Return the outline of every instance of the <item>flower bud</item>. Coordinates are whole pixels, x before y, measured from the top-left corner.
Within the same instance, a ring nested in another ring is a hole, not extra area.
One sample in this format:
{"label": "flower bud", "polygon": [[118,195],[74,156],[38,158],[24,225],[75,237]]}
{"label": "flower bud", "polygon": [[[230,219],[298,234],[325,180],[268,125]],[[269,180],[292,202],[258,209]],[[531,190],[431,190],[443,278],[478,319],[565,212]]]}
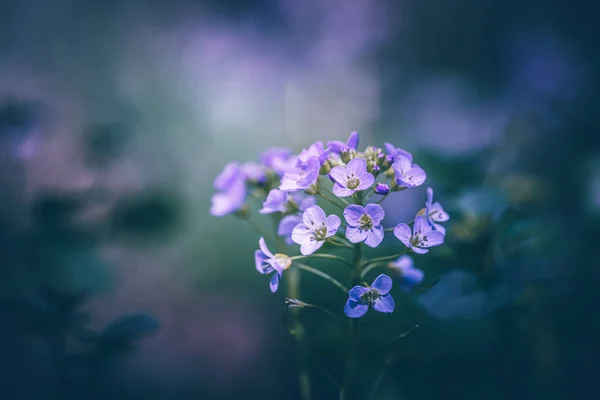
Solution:
{"label": "flower bud", "polygon": [[320,193],[320,189],[319,182],[317,181],[309,186],[309,187],[305,189],[305,193],[309,195],[316,195]]}
{"label": "flower bud", "polygon": [[389,185],[382,183],[377,183],[377,184],[374,191],[377,194],[382,195],[386,195],[390,192],[390,188]]}
{"label": "flower bud", "polygon": [[331,165],[327,159],[326,161],[324,161],[320,168],[320,174],[322,175],[328,175],[331,169]]}
{"label": "flower bud", "polygon": [[305,303],[297,299],[285,298],[285,302],[284,303],[286,308],[303,308],[307,306],[307,303]]}

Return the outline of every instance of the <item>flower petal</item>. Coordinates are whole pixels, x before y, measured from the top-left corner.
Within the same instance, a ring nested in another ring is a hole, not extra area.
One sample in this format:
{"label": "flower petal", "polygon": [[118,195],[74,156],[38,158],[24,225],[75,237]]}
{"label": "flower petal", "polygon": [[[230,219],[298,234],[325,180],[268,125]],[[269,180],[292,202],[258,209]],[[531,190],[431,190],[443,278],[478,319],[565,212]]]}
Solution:
{"label": "flower petal", "polygon": [[380,225],[381,220],[384,218],[385,213],[383,208],[378,204],[366,204],[365,209],[366,213],[371,217],[373,225]]}
{"label": "flower petal", "polygon": [[338,230],[340,225],[341,225],[341,219],[336,215],[332,214],[326,218],[326,220],[325,224],[327,228],[327,232],[326,237],[329,237],[335,235]]}
{"label": "flower petal", "polygon": [[256,250],[255,253],[255,266],[257,271],[262,274],[265,274],[265,271],[263,267],[264,261],[267,257],[261,250]]}
{"label": "flower petal", "polygon": [[358,177],[367,171],[367,164],[365,159],[359,158],[352,158],[354,159],[350,160],[346,166],[346,169],[349,174],[352,174]]}
{"label": "flower petal", "polygon": [[272,258],[273,256],[273,252],[272,254],[266,245],[266,243],[263,237],[262,236],[259,240],[259,246],[262,251],[268,258]]}
{"label": "flower petal", "polygon": [[395,160],[392,166],[395,172],[399,173],[403,175],[407,173],[410,170],[411,166],[411,162],[406,156],[402,155],[398,155],[395,159]]}
{"label": "flower petal", "polygon": [[367,238],[368,232],[367,230],[360,229],[359,227],[348,225],[346,228],[345,234],[347,239],[352,243],[359,243],[363,241]]}
{"label": "flower petal", "polygon": [[353,204],[348,206],[343,210],[343,215],[346,221],[350,225],[355,226],[359,226],[359,219],[364,215],[366,210],[362,206]]}
{"label": "flower petal", "polygon": [[212,196],[211,200],[212,204],[210,211],[211,214],[218,217],[230,214],[240,209],[244,204],[246,197],[246,187],[243,179],[237,179],[232,184],[227,191],[218,193]]}
{"label": "flower petal", "polygon": [[344,308],[344,312],[348,317],[353,318],[359,318],[366,314],[368,310],[369,306],[366,304],[361,304],[352,300],[353,299],[348,299]]}
{"label": "flower petal", "polygon": [[358,146],[360,138],[359,139],[359,135],[357,131],[353,131],[350,135],[347,141],[347,147],[350,149],[356,150]]}
{"label": "flower petal", "polygon": [[371,286],[371,288],[375,290],[382,296],[383,296],[387,295],[390,291],[392,287],[393,281],[389,276],[384,274],[380,274],[373,282]]}
{"label": "flower petal", "polygon": [[425,254],[429,252],[429,250],[425,248],[422,248],[414,246],[411,245],[410,247],[413,252],[417,254]]}
{"label": "flower petal", "polygon": [[359,181],[359,185],[356,190],[363,190],[367,189],[372,186],[375,180],[374,176],[370,173],[368,172],[364,172],[359,175],[358,176]]}
{"label": "flower petal", "polygon": [[343,149],[347,147],[347,144],[343,142],[339,141],[329,141],[327,144],[328,149],[329,147],[330,152],[337,153],[339,154],[342,150]]}
{"label": "flower petal", "polygon": [[280,278],[279,274],[275,273],[274,273],[271,278],[270,281],[270,286],[271,292],[275,293],[277,291]]}
{"label": "flower petal", "polygon": [[242,176],[242,172],[240,168],[240,164],[235,161],[227,164],[215,179],[214,184],[215,189],[219,191],[226,191],[233,181]]}
{"label": "flower petal", "polygon": [[413,164],[411,169],[408,171],[407,176],[411,177],[410,183],[411,187],[414,187],[422,185],[425,182],[426,178],[426,174],[424,170],[417,165]]}
{"label": "flower petal", "polygon": [[344,312],[348,317],[353,318],[359,318],[366,314],[368,310],[369,306],[366,304],[361,304],[352,300],[353,299],[348,299],[344,308]]}
{"label": "flower petal", "polygon": [[362,303],[363,301],[361,297],[363,294],[369,291],[369,288],[362,286],[354,286],[353,288],[349,290],[348,295],[349,293],[349,298],[356,302],[360,302]]}
{"label": "flower petal", "polygon": [[323,209],[319,205],[315,205],[306,209],[303,214],[303,224],[310,228],[318,226],[325,222],[326,218],[326,215]]}
{"label": "flower petal", "polygon": [[410,256],[405,254],[405,255],[400,256],[398,259],[393,262],[389,264],[392,268],[397,269],[402,272],[410,269],[414,267],[414,263],[413,259]]}
{"label": "flower petal", "polygon": [[373,307],[375,311],[386,313],[391,313],[394,311],[395,307],[395,303],[393,297],[389,294],[386,295],[378,298],[374,301]]}
{"label": "flower petal", "polygon": [[434,223],[434,229],[439,232],[443,234],[444,236],[446,233],[446,229],[440,224]]}
{"label": "flower petal", "polygon": [[449,220],[450,218],[449,214],[443,209],[439,202],[435,202],[430,209],[430,214],[433,221],[438,222],[445,222]]}
{"label": "flower petal", "polygon": [[313,239],[314,234],[310,228],[303,224],[299,224],[292,230],[291,237],[292,241],[298,244],[302,245],[311,242]]}
{"label": "flower petal", "polygon": [[350,196],[355,193],[355,190],[352,190],[347,188],[339,183],[336,182],[333,186],[332,191],[336,196],[341,198]]}
{"label": "flower petal", "polygon": [[425,216],[417,216],[416,218],[415,216],[413,230],[416,234],[422,235],[432,230],[431,226],[428,224],[427,219]]}
{"label": "flower petal", "polygon": [[384,235],[384,231],[381,225],[373,227],[371,230],[366,230],[367,234],[366,238],[364,242],[367,246],[374,248],[375,248],[383,241]]}
{"label": "flower petal", "polygon": [[311,241],[302,244],[300,250],[301,254],[304,255],[308,255],[312,254],[318,250],[323,245],[324,241],[310,240]]}
{"label": "flower petal", "polygon": [[444,241],[445,235],[443,234],[439,231],[433,231],[427,234],[427,238],[426,247],[433,247],[438,246],[444,243]]}
{"label": "flower petal", "polygon": [[410,240],[412,235],[412,231],[408,225],[404,223],[400,223],[395,227],[393,232],[396,237],[406,246],[409,247],[410,245]]}
{"label": "flower petal", "polygon": [[346,167],[340,166],[336,166],[331,169],[328,176],[336,182],[343,184],[345,184],[347,180],[347,174]]}
{"label": "flower petal", "polygon": [[278,226],[278,236],[290,236],[294,228],[298,225],[302,223],[302,218],[298,215],[288,215],[281,220]]}
{"label": "flower petal", "polygon": [[404,292],[409,292],[413,290],[413,288],[422,282],[424,277],[424,274],[422,270],[415,268],[408,268],[404,270],[403,269],[402,274],[400,286]]}

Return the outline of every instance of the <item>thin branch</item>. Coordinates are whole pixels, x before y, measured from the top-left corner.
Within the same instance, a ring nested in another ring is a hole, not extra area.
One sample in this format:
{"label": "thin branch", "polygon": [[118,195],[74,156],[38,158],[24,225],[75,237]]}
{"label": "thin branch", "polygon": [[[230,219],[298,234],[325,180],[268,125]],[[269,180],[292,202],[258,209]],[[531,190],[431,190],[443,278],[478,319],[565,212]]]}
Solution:
{"label": "thin branch", "polygon": [[327,280],[344,292],[344,294],[348,294],[348,289],[342,284],[338,281],[329,275],[321,271],[304,264],[294,264],[297,268],[311,273],[324,279]]}

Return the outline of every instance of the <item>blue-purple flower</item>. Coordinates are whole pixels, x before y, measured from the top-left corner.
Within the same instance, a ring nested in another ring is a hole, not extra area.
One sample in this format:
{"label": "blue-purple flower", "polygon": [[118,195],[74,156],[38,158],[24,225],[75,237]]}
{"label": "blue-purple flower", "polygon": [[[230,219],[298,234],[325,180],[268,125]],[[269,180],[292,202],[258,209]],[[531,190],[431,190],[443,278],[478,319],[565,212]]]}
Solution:
{"label": "blue-purple flower", "polygon": [[327,147],[329,148],[332,153],[339,154],[345,151],[356,150],[358,146],[360,138],[358,132],[353,131],[350,135],[346,143],[339,141],[331,141],[327,143]]}
{"label": "blue-purple flower", "polygon": [[395,303],[393,298],[390,293],[392,285],[392,279],[384,274],[380,274],[373,282],[370,287],[358,286],[353,287],[349,292],[349,296],[344,309],[345,314],[351,318],[359,318],[366,314],[370,307],[379,312],[390,313],[394,311]]}
{"label": "blue-purple flower", "polygon": [[313,157],[305,162],[298,161],[297,166],[289,170],[283,175],[279,189],[283,191],[294,191],[307,189],[308,187],[317,182],[320,170],[320,163],[317,157]]}
{"label": "blue-purple flower", "polygon": [[247,192],[245,181],[245,177],[238,162],[231,162],[225,166],[222,172],[215,178],[214,187],[219,191],[212,196],[210,213],[214,216],[224,216],[240,210],[245,203]]}
{"label": "blue-purple flower", "polygon": [[266,245],[264,238],[260,237],[259,244],[260,249],[255,251],[255,265],[258,272],[262,274],[268,274],[273,273],[270,282],[270,288],[273,293],[277,291],[279,282],[282,276],[283,271],[289,268],[292,263],[290,257],[284,254],[273,254]]}
{"label": "blue-purple flower", "polygon": [[323,163],[327,158],[328,153],[329,149],[324,147],[323,141],[319,141],[314,143],[307,149],[302,150],[298,156],[298,163],[306,163],[313,158],[317,158],[319,165]]}
{"label": "blue-purple flower", "polygon": [[398,259],[394,261],[389,263],[389,267],[396,271],[400,274],[401,278],[401,282],[400,286],[403,291],[408,292],[412,291],[414,287],[421,283],[424,277],[423,271],[414,267],[414,263],[412,257],[405,255],[401,255]]}
{"label": "blue-purple flower", "polygon": [[433,192],[432,188],[427,188],[427,200],[425,209],[424,213],[427,218],[428,222],[433,229],[440,232],[445,235],[446,231],[444,227],[437,222],[447,222],[450,218],[449,214],[445,212],[439,202],[433,203]]}
{"label": "blue-purple flower", "polygon": [[427,223],[427,218],[423,216],[416,216],[414,222],[414,226],[412,230],[407,224],[403,223],[398,224],[394,229],[394,234],[404,245],[408,247],[414,252],[418,254],[424,254],[428,252],[428,248],[441,245],[444,241],[444,234],[438,231],[433,230],[431,226]]}
{"label": "blue-purple flower", "polygon": [[393,163],[396,159],[399,156],[403,156],[407,158],[412,164],[413,158],[412,154],[407,151],[403,150],[404,149],[397,148],[393,145],[389,143],[384,143],[388,159]]}
{"label": "blue-purple flower", "polygon": [[426,180],[426,172],[416,164],[412,163],[411,159],[403,155],[398,155],[392,165],[394,172],[397,184],[402,187],[407,187],[407,188],[419,186]]}
{"label": "blue-purple flower", "polygon": [[377,183],[375,188],[374,191],[377,194],[381,195],[385,195],[389,193],[390,189],[389,185],[388,185],[384,183]]}
{"label": "blue-purple flower", "polygon": [[265,167],[261,164],[254,162],[245,162],[240,168],[245,180],[251,182],[255,183],[262,184],[266,182],[267,176]]}
{"label": "blue-purple flower", "polygon": [[282,191],[278,189],[272,189],[268,194],[264,202],[263,201],[263,206],[259,211],[259,213],[264,214],[268,214],[276,212],[285,212],[287,209],[290,196],[287,192]]}
{"label": "blue-purple flower", "polygon": [[295,167],[297,159],[292,153],[289,149],[281,148],[273,148],[263,153],[262,153],[260,158],[262,163],[268,168],[273,170],[277,175],[281,177],[289,170]]}
{"label": "blue-purple flower", "polygon": [[291,196],[295,203],[297,204],[299,213],[295,213],[284,217],[279,223],[278,228],[278,235],[285,238],[285,243],[289,245],[293,243],[291,236],[293,230],[298,224],[302,223],[302,217],[301,212],[304,212],[308,208],[316,204],[316,199],[312,196],[308,196],[301,192],[296,192]]}
{"label": "blue-purple flower", "polygon": [[373,185],[375,179],[373,175],[367,171],[367,165],[366,160],[359,158],[354,158],[345,166],[337,166],[331,169],[329,175],[331,179],[335,181],[333,188],[333,193],[339,197],[347,197],[353,195],[355,192],[367,189]]}
{"label": "blue-purple flower", "polygon": [[296,243],[301,245],[300,250],[303,255],[308,255],[313,253],[321,247],[326,239],[334,235],[337,231],[341,223],[340,217],[334,215],[326,216],[324,210],[316,204],[305,210],[302,217],[303,221],[294,228],[292,232],[292,240]]}
{"label": "blue-purple flower", "polygon": [[346,228],[346,238],[352,243],[356,243],[363,242],[370,247],[376,248],[382,241],[384,237],[384,231],[380,221],[384,218],[384,210],[379,204],[369,204],[364,207],[357,205],[350,205],[345,208],[343,213],[344,217],[348,224]]}

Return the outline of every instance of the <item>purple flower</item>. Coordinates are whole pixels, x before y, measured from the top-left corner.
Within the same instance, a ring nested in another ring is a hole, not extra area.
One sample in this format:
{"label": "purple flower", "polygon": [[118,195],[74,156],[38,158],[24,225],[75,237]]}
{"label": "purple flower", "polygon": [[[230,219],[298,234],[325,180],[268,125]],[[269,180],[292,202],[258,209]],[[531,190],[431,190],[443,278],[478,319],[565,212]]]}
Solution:
{"label": "purple flower", "polygon": [[385,195],[389,193],[390,189],[389,185],[382,183],[377,183],[377,184],[374,191],[377,194],[381,195]]}
{"label": "purple flower", "polygon": [[339,154],[343,152],[343,151],[347,151],[351,149],[356,150],[358,146],[360,138],[358,132],[353,131],[350,135],[346,143],[339,141],[331,141],[327,143],[327,147],[329,148],[332,153]]}
{"label": "purple flower", "polygon": [[385,274],[381,274],[375,279],[370,287],[358,286],[353,287],[349,292],[349,296],[344,309],[345,314],[351,318],[361,318],[368,310],[370,306],[376,311],[386,313],[394,312],[395,304],[394,300],[390,293],[392,285],[392,279]]}
{"label": "purple flower", "polygon": [[427,221],[426,217],[422,216],[417,216],[414,221],[414,226],[412,232],[410,227],[407,224],[403,223],[398,224],[394,229],[394,234],[404,245],[408,247],[414,252],[418,254],[424,254],[428,252],[428,248],[441,245],[444,241],[444,234],[438,231],[433,230]]}
{"label": "purple flower", "polygon": [[374,177],[371,173],[367,172],[367,164],[365,160],[361,158],[355,158],[350,160],[346,166],[337,166],[331,169],[329,175],[335,182],[333,189],[333,193],[339,197],[347,197],[352,195],[357,191],[365,190],[371,186],[374,182]]}
{"label": "purple flower", "polygon": [[414,287],[421,283],[424,277],[423,271],[414,267],[414,263],[412,258],[407,255],[402,255],[396,261],[388,263],[390,267],[401,275],[401,289],[406,292],[412,291]]}
{"label": "purple flower", "polygon": [[384,216],[384,210],[379,204],[369,204],[364,207],[357,205],[350,205],[346,207],[343,213],[344,217],[348,224],[346,231],[346,238],[352,243],[356,243],[363,242],[370,247],[376,248],[382,241],[384,237],[384,231],[381,222]]}
{"label": "purple flower", "polygon": [[[290,215],[285,216],[280,222],[278,226],[278,235],[285,238],[285,242],[289,245],[293,243],[291,236],[293,230],[298,224],[302,223],[302,216],[297,213],[296,214]],[[298,206],[299,211],[302,212],[316,203],[316,199],[312,196],[305,195],[304,193],[298,192],[291,196]]]}
{"label": "purple flower", "polygon": [[333,215],[327,216],[322,208],[317,205],[314,205],[305,210],[303,214],[303,223],[298,224],[292,231],[292,240],[296,243],[301,245],[300,251],[304,255],[312,254],[322,246],[326,238],[333,236],[337,231],[341,223],[340,217]]}
{"label": "purple flower", "polygon": [[427,188],[427,200],[425,210],[425,215],[431,227],[445,235],[446,231],[444,227],[436,222],[445,222],[450,219],[449,214],[445,212],[439,202],[433,203],[433,192],[432,188]]}
{"label": "purple flower", "polygon": [[273,293],[277,291],[279,282],[283,272],[285,270],[291,266],[292,262],[289,256],[282,254],[273,254],[266,245],[264,238],[260,237],[259,244],[260,250],[255,250],[255,265],[258,272],[262,274],[267,274],[275,272],[272,276],[270,282],[270,288]]}
{"label": "purple flower", "polygon": [[397,184],[402,187],[414,187],[419,186],[424,183],[426,176],[426,172],[416,164],[412,164],[411,160],[405,156],[399,154],[392,165],[396,179]]}
{"label": "purple flower", "polygon": [[318,180],[320,168],[320,163],[316,157],[314,157],[309,159],[306,163],[299,161],[296,167],[289,170],[283,175],[279,189],[283,191],[294,191],[306,189]]}
{"label": "purple flower", "polygon": [[329,151],[328,147],[326,150],[322,141],[319,141],[312,144],[308,149],[304,149],[298,156],[298,164],[302,163],[302,164],[306,163],[313,158],[317,158],[319,165],[323,163],[327,158],[327,156]]}
{"label": "purple flower", "polygon": [[393,145],[389,143],[384,143],[387,155],[392,163],[395,161],[398,156],[403,156],[407,158],[412,164],[413,158],[412,154],[402,149],[398,148],[397,148]]}
{"label": "purple flower", "polygon": [[245,178],[238,162],[232,162],[225,166],[222,172],[215,178],[214,185],[219,192],[213,195],[211,199],[211,206],[210,213],[214,216],[224,216],[240,210],[245,203],[247,192],[245,182]]}
{"label": "purple flower", "polygon": [[262,163],[268,168],[272,169],[278,176],[282,176],[289,170],[295,167],[297,159],[292,153],[289,149],[279,148],[273,148],[263,153],[262,153],[260,158]]}
{"label": "purple flower", "polygon": [[278,189],[272,189],[268,194],[265,201],[264,201],[262,209],[259,210],[259,213],[264,214],[268,214],[276,212],[285,212],[286,210],[290,195],[286,192],[284,192]]}
{"label": "purple flower", "polygon": [[225,191],[237,180],[241,177],[243,180],[244,175],[238,162],[234,161],[227,164],[223,169],[217,176],[214,181],[214,186],[216,190],[221,191]]}
{"label": "purple flower", "polygon": [[246,181],[258,183],[265,183],[267,178],[266,171],[264,166],[258,163],[252,162],[248,162],[243,164],[240,168],[243,175]]}

